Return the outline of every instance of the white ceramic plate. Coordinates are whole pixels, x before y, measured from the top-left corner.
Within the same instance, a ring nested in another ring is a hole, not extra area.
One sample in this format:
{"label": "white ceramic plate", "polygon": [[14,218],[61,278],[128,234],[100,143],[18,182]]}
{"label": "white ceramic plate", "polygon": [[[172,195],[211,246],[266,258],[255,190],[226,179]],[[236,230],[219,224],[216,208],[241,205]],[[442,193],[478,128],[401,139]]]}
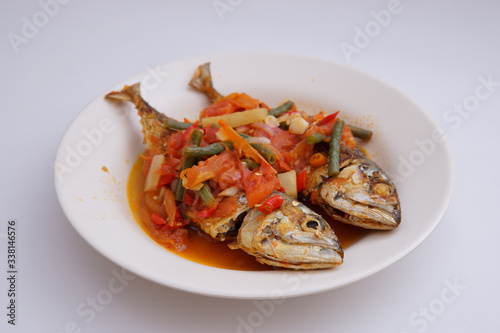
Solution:
{"label": "white ceramic plate", "polygon": [[[113,87],[99,96],[80,113],[67,130],[58,149],[55,166],[55,184],[58,197],[66,216],[81,236],[106,257],[133,273],[163,285],[195,293],[230,298],[249,298],[253,299],[307,295],[337,288],[367,277],[391,265],[421,244],[439,223],[449,203],[452,191],[453,171],[449,148],[436,134],[437,126],[421,108],[399,91],[376,79],[351,68],[327,61],[292,55],[261,53],[239,53],[204,56],[175,62],[147,70]],[[126,185],[131,167],[143,148],[138,116],[132,106],[127,104],[117,105],[104,99],[105,94],[113,90],[120,90],[124,85],[141,81],[145,99],[157,109],[177,119],[195,119],[208,102],[205,96],[188,87],[189,80],[197,66],[210,60],[215,87],[223,94],[234,92],[245,92],[273,106],[287,98],[296,102],[299,107],[312,112],[341,110],[341,115],[349,121],[374,129],[375,136],[367,147],[374,158],[396,183],[402,204],[402,223],[398,229],[388,232],[374,232],[345,250],[345,263],[334,269],[301,272],[275,271],[249,272],[213,268],[184,259],[155,244],[139,227],[133,217],[128,206]],[[103,171],[103,165],[110,171]]]}

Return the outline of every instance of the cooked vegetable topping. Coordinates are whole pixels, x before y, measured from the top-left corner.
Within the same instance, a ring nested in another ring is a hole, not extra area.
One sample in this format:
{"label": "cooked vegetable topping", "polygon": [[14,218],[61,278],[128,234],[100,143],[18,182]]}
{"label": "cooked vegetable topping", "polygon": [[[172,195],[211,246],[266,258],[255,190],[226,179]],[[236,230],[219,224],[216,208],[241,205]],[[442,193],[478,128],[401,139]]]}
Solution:
{"label": "cooked vegetable topping", "polygon": [[203,147],[198,147],[194,146],[190,147],[183,147],[183,156],[189,158],[198,158],[207,157],[219,154],[223,152],[226,148],[232,150],[233,146],[232,142],[227,141],[220,143],[214,143],[210,145]]}
{"label": "cooked vegetable topping", "polygon": [[329,123],[334,121],[339,112],[337,112],[332,114],[331,114],[322,119],[318,124],[318,126],[321,126]]}
{"label": "cooked vegetable topping", "polygon": [[266,160],[267,161],[272,165],[276,163],[276,157],[274,153],[270,148],[266,147],[266,145],[257,143],[250,143],[250,147],[251,146],[257,150]]}
{"label": "cooked vegetable topping", "polygon": [[268,112],[269,115],[276,117],[278,117],[284,113],[288,112],[289,111],[295,106],[294,102],[290,101],[286,101],[286,102],[273,109]]}
{"label": "cooked vegetable topping", "polygon": [[371,139],[373,132],[369,130],[358,127],[351,125],[347,125],[351,131],[353,135],[353,136],[365,141],[369,141]]}
{"label": "cooked vegetable topping", "polygon": [[[178,201],[182,201],[184,197],[184,188],[179,176],[177,184],[175,191],[175,200]],[[193,132],[191,136],[191,144],[196,147],[197,146],[201,143],[202,137],[202,131],[196,129],[191,132]],[[190,168],[193,166],[195,161],[194,157],[185,157],[184,160],[182,167],[181,172]]]}
{"label": "cooked vegetable topping", "polygon": [[309,160],[309,164],[313,167],[319,167],[327,163],[328,162],[326,157],[321,153],[316,153],[312,155]]}
{"label": "cooked vegetable topping", "polygon": [[215,200],[213,196],[210,188],[208,184],[206,183],[205,182],[201,188],[200,187],[199,193],[201,198],[207,207],[212,208],[216,205]]}
{"label": "cooked vegetable topping", "polygon": [[275,196],[269,198],[259,207],[259,211],[264,214],[269,214],[274,210],[280,207],[283,203],[283,197],[279,195],[275,195]]}
{"label": "cooked vegetable topping", "polygon": [[163,126],[167,129],[175,131],[180,130],[185,130],[189,128],[189,127],[193,125],[193,123],[185,122],[179,122],[173,119],[169,118],[164,122]]}
{"label": "cooked vegetable topping", "polygon": [[297,182],[297,192],[299,192],[303,190],[305,188],[307,179],[307,170],[304,170],[298,174],[297,177],[296,184]]}
{"label": "cooked vegetable topping", "polygon": [[281,173],[277,175],[278,178],[280,182],[280,184],[283,188],[286,194],[295,197],[293,198],[297,198],[297,175],[294,169],[290,171],[285,173]]}
{"label": "cooked vegetable topping", "polygon": [[[309,170],[328,164],[329,177],[338,175],[340,144],[355,147],[354,136],[367,141],[372,132],[352,126],[344,126],[343,121],[337,118],[338,112],[328,115],[322,112],[312,116],[298,110],[293,102],[288,100],[273,109],[246,94],[234,93],[223,97],[214,90],[211,93],[213,104],[201,111],[200,119],[192,123],[185,118],[183,123],[167,117],[162,117],[158,130],[146,132],[145,137],[149,144],[143,155],[144,163],[143,168],[146,174],[145,187],[145,202],[149,210],[150,222],[160,230],[163,241],[178,249],[188,235],[175,231],[193,220],[199,221],[212,217],[217,218],[229,216],[240,206],[239,198],[244,197],[244,204],[251,208],[256,207],[267,215],[282,205],[283,197],[279,195],[272,195],[273,191],[280,191],[295,198],[306,186]],[[210,77],[201,74],[197,81],[204,89],[211,89]],[[194,213],[185,216],[185,208]]]}
{"label": "cooked vegetable topping", "polygon": [[257,108],[255,109],[249,110],[227,114],[216,116],[204,118],[201,121],[202,126],[205,126],[211,123],[216,124],[221,120],[228,124],[228,125],[232,127],[236,127],[252,123],[258,121],[262,121],[267,117],[268,113],[267,109],[261,108]]}
{"label": "cooked vegetable topping", "polygon": [[289,132],[293,133],[294,134],[304,134],[308,128],[309,124],[304,118],[299,115],[294,115],[294,116],[290,118]]}
{"label": "cooked vegetable topping", "polygon": [[344,121],[340,119],[337,119],[333,128],[331,136],[329,154],[328,176],[333,177],[339,174],[340,168],[339,163],[340,165],[340,147],[342,135],[344,127]]}
{"label": "cooked vegetable topping", "polygon": [[146,192],[156,190],[157,188],[158,183],[161,177],[160,173],[159,175],[159,170],[160,170],[163,163],[164,163],[165,159],[164,155],[155,155],[152,159],[150,168],[146,178],[145,184],[145,188],[144,189]]}
{"label": "cooked vegetable topping", "polygon": [[324,137],[321,133],[316,132],[311,134],[306,137],[306,143],[309,145],[313,145],[319,143],[320,143],[323,141]]}

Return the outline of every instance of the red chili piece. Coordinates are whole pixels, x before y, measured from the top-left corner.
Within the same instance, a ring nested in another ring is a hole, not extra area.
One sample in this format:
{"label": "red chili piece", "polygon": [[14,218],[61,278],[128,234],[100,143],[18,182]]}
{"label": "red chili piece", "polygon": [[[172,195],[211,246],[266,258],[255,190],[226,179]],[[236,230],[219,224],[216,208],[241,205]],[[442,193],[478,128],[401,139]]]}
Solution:
{"label": "red chili piece", "polygon": [[190,196],[187,192],[185,192],[184,203],[189,206],[192,206],[194,202],[194,198]]}
{"label": "red chili piece", "polygon": [[307,176],[307,172],[308,171],[304,170],[297,175],[296,180],[297,192],[299,192],[303,189],[304,189],[306,185]]}
{"label": "red chili piece", "polygon": [[259,208],[260,213],[269,214],[275,209],[280,207],[283,203],[283,197],[279,195],[277,195],[267,199]]}
{"label": "red chili piece", "polygon": [[151,216],[151,220],[155,225],[162,226],[166,224],[167,223],[165,219],[159,215],[155,213],[154,212]]}
{"label": "red chili piece", "polygon": [[285,193],[286,192],[284,188],[285,187],[279,186],[276,190],[280,192]]}
{"label": "red chili piece", "polygon": [[335,112],[337,113],[331,114],[322,119],[318,124],[318,126],[320,126],[328,123],[334,120],[339,112],[340,111]]}
{"label": "red chili piece", "polygon": [[209,217],[214,214],[217,208],[217,206],[216,206],[212,208],[205,207],[199,212],[199,216],[205,218],[205,217]]}

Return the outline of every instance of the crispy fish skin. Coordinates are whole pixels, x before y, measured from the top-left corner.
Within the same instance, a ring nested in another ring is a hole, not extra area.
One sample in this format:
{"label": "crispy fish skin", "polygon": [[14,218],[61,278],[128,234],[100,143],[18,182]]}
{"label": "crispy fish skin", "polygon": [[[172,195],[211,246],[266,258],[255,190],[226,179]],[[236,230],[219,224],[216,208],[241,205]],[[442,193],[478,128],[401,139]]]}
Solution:
{"label": "crispy fish skin", "polygon": [[256,208],[251,209],[245,217],[239,231],[236,243],[230,244],[231,249],[240,249],[255,257],[258,262],[277,267],[296,269],[316,269],[329,268],[343,264],[343,251],[336,235],[327,222],[318,214],[292,197],[282,193],[276,192],[272,195],[280,194],[284,199],[282,206],[269,214],[263,214]]}
{"label": "crispy fish skin", "polygon": [[182,213],[186,216],[201,229],[207,234],[211,236],[214,239],[220,241],[231,240],[235,240],[240,225],[250,208],[248,205],[246,197],[244,194],[238,194],[237,208],[231,215],[222,217],[209,217],[201,218],[195,214],[193,210],[185,206],[182,207]]}
{"label": "crispy fish skin", "polygon": [[121,101],[128,101],[133,103],[138,111],[140,117],[140,121],[143,128],[144,139],[143,140],[147,150],[154,152],[157,154],[166,154],[168,140],[172,132],[164,128],[164,124],[168,117],[164,114],[151,107],[140,95],[140,83],[136,83],[131,86],[126,86],[119,92],[112,92],[106,95],[106,99]]}
{"label": "crispy fish skin", "polygon": [[193,88],[201,92],[206,94],[211,103],[217,102],[224,97],[218,92],[217,92],[213,86],[211,74],[210,69],[210,63],[206,63],[199,66],[195,72],[189,84]]}
{"label": "crispy fish skin", "polygon": [[368,229],[387,230],[396,228],[401,223],[401,207],[396,188],[392,182],[379,166],[359,150],[353,150],[342,144],[340,154],[340,172],[338,176],[329,178],[327,174],[328,164],[320,167],[311,169],[306,184],[306,188],[300,193],[304,197],[312,199],[313,203],[318,204],[323,207],[325,211],[335,219],[345,223],[354,225]]}

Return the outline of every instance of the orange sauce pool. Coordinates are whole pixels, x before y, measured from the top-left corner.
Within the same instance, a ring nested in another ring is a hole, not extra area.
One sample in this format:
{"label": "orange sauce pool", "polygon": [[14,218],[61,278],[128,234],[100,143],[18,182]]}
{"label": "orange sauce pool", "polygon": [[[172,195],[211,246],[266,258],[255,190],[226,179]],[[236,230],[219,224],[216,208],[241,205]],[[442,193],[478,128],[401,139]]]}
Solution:
{"label": "orange sauce pool", "polygon": [[[253,256],[247,254],[241,250],[232,250],[226,245],[230,242],[218,242],[212,239],[194,226],[188,226],[189,240],[186,249],[181,252],[172,252],[182,257],[195,262],[209,266],[227,269],[250,271],[272,270],[276,268],[258,263]],[[140,156],[134,164],[128,180],[127,189],[128,200],[132,212],[137,222],[146,234],[158,244],[170,251],[170,250],[157,241],[158,233],[144,222],[149,220],[150,213],[145,203],[144,189],[145,175],[142,169],[142,159]],[[320,209],[313,207],[332,227],[340,241],[343,250],[370,232],[367,230],[335,221]]]}

